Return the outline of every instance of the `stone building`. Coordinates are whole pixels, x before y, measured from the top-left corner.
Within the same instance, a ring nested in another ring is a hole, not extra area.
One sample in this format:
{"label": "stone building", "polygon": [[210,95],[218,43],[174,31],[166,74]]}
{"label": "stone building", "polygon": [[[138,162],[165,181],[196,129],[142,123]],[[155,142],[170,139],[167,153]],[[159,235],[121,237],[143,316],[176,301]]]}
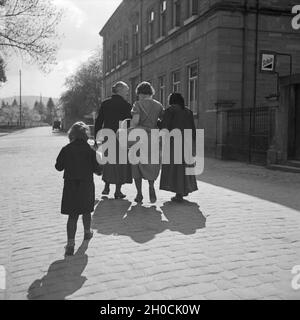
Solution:
{"label": "stone building", "polygon": [[[185,97],[187,106],[193,111],[197,128],[205,128],[205,145],[206,153],[223,159],[229,158],[274,163],[284,163],[290,159],[300,159],[299,109],[300,83],[296,73],[300,74],[300,31],[292,28],[292,8],[296,1],[289,0],[123,0],[100,32],[103,39],[104,61],[104,91],[106,96],[111,95],[111,85],[118,80],[126,81],[131,86],[131,101],[135,99],[135,87],[141,80],[150,81],[156,90],[156,98],[165,105],[168,94],[174,91],[181,92]],[[263,64],[265,72],[261,70]]]}

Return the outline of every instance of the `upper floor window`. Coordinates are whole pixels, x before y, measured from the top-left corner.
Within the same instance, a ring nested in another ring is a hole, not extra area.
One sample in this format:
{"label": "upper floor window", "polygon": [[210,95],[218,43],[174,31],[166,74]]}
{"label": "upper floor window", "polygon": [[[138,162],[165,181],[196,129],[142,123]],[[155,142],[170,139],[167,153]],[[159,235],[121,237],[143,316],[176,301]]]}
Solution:
{"label": "upper floor window", "polygon": [[117,64],[117,53],[116,44],[114,44],[112,48],[112,67],[115,68]]}
{"label": "upper floor window", "polygon": [[108,73],[111,69],[111,52],[112,51],[108,50],[106,56],[106,70]]}
{"label": "upper floor window", "polygon": [[128,60],[129,54],[129,44],[128,33],[125,33],[124,36],[124,60]]}
{"label": "upper floor window", "polygon": [[159,99],[162,105],[165,106],[166,102],[166,78],[165,76],[161,76],[160,78],[159,76]]}
{"label": "upper floor window", "polygon": [[118,64],[120,64],[123,60],[123,42],[124,41],[120,40],[118,42]]}
{"label": "upper floor window", "polygon": [[199,64],[195,63],[188,67],[188,105],[189,107],[193,112],[195,116],[198,112],[198,65]]}
{"label": "upper floor window", "polygon": [[147,44],[149,45],[154,43],[154,30],[155,12],[152,10],[151,9],[148,13],[147,28],[147,37],[148,39]]}
{"label": "upper floor window", "polygon": [[174,28],[180,26],[181,22],[181,9],[180,0],[172,0],[172,27]]}
{"label": "upper floor window", "polygon": [[166,21],[167,23],[166,16],[167,6],[167,2],[168,1],[164,0],[160,2],[160,21],[159,36],[162,37],[166,35]]}
{"label": "upper floor window", "polygon": [[198,15],[198,4],[199,0],[187,0],[188,10],[187,9],[188,14],[188,18],[189,17],[193,16]]}
{"label": "upper floor window", "polygon": [[180,89],[181,84],[180,79],[180,72],[178,71],[176,71],[172,73],[172,92],[180,92],[181,88]]}
{"label": "upper floor window", "polygon": [[139,53],[139,26],[140,25],[137,24],[133,25],[133,33],[132,46],[132,50],[133,56],[137,56]]}

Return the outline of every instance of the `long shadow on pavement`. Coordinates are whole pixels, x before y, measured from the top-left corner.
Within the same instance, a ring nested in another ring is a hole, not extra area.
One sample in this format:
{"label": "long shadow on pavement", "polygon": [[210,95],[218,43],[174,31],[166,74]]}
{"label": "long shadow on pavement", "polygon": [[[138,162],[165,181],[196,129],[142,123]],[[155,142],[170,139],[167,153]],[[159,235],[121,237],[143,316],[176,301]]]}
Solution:
{"label": "long shadow on pavement", "polygon": [[154,239],[157,234],[164,232],[167,228],[167,222],[162,220],[161,212],[157,210],[155,206],[148,207],[144,207],[140,205],[135,205],[137,206],[132,207],[130,211],[127,211],[127,213],[123,220],[123,222],[120,227],[117,234],[127,236],[137,243],[145,243],[150,241]]}
{"label": "long shadow on pavement", "polygon": [[155,206],[147,207],[136,205],[131,207],[131,203],[126,200],[119,201],[111,200],[103,200],[98,204],[93,217],[92,228],[105,235],[115,235],[128,236],[134,241],[142,244],[150,241],[154,239],[156,235],[161,233],[168,229],[172,231],[177,231],[187,235],[195,233],[199,229],[205,228],[206,219],[201,212],[197,203],[186,201],[180,204],[168,202],[161,208],[168,221],[164,221],[162,214]]}
{"label": "long shadow on pavement", "polygon": [[181,203],[169,202],[165,202],[161,209],[168,220],[168,227],[171,231],[178,232],[183,233],[181,234],[187,235],[194,234],[198,229],[202,229],[206,227],[206,218],[200,210],[199,204],[193,202],[185,201]]}
{"label": "long shadow on pavement", "polygon": [[62,260],[57,260],[50,265],[46,275],[41,279],[35,280],[31,285],[28,290],[27,298],[30,300],[64,300],[68,296],[79,290],[83,285],[87,279],[82,274],[88,263],[88,257],[86,253],[88,246],[88,242],[83,242],[73,257],[69,257]]}
{"label": "long shadow on pavement", "polygon": [[145,243],[155,238],[155,235],[162,232],[166,229],[165,223],[162,219],[161,214],[154,206],[149,208],[138,205],[131,207],[131,203],[127,200],[119,200],[105,199],[98,203],[93,216],[92,228],[97,230],[97,232],[106,235],[121,235],[130,237],[136,242],[141,243]]}
{"label": "long shadow on pavement", "polygon": [[124,216],[130,207],[132,203],[127,200],[122,200],[104,199],[99,202],[95,209],[93,216],[92,224],[92,228],[97,230],[97,232],[106,235],[113,235],[117,234],[120,229],[120,226],[123,222]]}
{"label": "long shadow on pavement", "polygon": [[233,191],[235,192],[242,193],[264,200],[282,205],[300,211],[300,199],[298,196],[300,188],[300,174],[296,174],[284,172],[273,171],[259,166],[249,165],[244,163],[234,162],[224,162],[213,159],[206,159],[204,173],[196,180]]}

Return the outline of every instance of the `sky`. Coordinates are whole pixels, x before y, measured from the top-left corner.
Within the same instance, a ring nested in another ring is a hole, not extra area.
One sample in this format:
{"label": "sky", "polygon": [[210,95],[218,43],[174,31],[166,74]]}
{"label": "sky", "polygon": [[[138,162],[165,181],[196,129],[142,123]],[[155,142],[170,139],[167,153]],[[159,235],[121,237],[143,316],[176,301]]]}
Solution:
{"label": "sky", "polygon": [[51,72],[46,74],[40,71],[36,66],[27,64],[16,57],[12,57],[7,63],[7,69],[6,73],[8,80],[0,89],[0,98],[12,96],[19,94],[19,69],[22,69],[22,95],[32,95],[48,97],[59,98],[60,94],[65,90],[64,84],[66,77],[72,74],[82,62],[86,61],[91,54],[102,44],[102,41],[99,32],[111,15],[123,0],[50,0],[58,6],[64,8],[65,13],[64,18],[59,27],[59,31],[63,36],[60,42],[61,44],[57,56],[57,64],[53,67]]}

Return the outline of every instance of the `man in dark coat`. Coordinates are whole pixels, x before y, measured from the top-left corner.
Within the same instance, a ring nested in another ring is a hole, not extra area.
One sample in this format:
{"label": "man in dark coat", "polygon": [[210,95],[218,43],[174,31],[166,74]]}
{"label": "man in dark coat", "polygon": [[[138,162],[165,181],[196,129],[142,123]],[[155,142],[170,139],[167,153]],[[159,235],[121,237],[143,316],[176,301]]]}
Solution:
{"label": "man in dark coat", "polygon": [[[117,82],[112,88],[112,97],[104,101],[101,106],[99,112],[95,125],[95,140],[98,132],[102,129],[110,129],[117,133],[120,121],[131,118],[131,111],[132,107],[127,101],[129,92],[129,88],[127,84],[123,82]],[[122,185],[126,183],[132,183],[131,167],[130,164],[118,164],[119,147],[118,140],[116,153],[117,157],[117,164],[105,164],[103,172],[103,180],[105,183],[105,187],[103,193],[104,195],[108,195],[110,191],[110,184],[116,184],[115,197],[117,199],[122,199],[126,197],[121,191]]]}

